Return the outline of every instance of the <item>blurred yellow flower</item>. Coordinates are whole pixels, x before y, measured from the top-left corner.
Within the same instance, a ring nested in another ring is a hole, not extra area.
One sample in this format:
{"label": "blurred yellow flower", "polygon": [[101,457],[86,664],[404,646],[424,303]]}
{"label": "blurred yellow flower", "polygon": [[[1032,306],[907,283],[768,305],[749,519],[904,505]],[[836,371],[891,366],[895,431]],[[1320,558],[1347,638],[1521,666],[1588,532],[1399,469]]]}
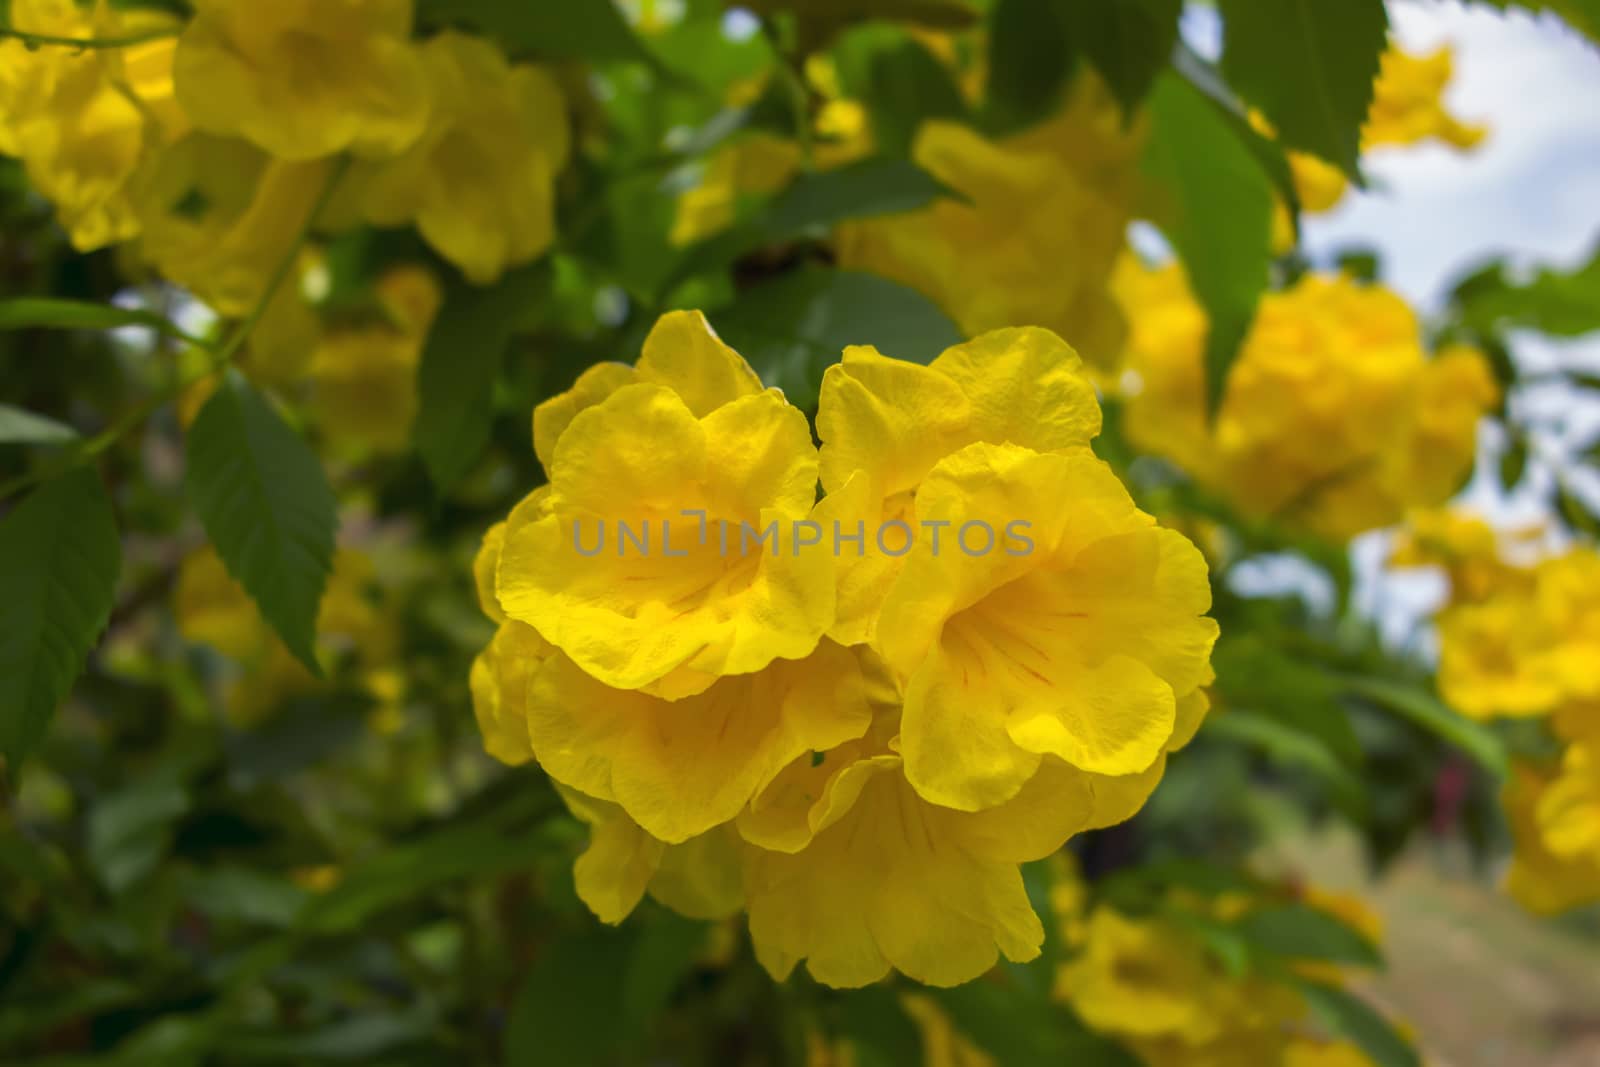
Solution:
{"label": "blurred yellow flower", "polygon": [[1097,79],[1080,78],[1059,116],[1008,140],[990,141],[969,127],[945,120],[924,123],[913,146],[916,162],[965,200],[945,196],[919,211],[847,223],[836,234],[840,266],[869,271],[911,286],[939,304],[968,336],[1022,323],[1044,327],[1062,336],[1096,369],[1113,370],[1121,350],[1126,325],[1107,287],[1131,217],[1141,126],[1125,128],[1117,105]]}
{"label": "blurred yellow flower", "polygon": [[1205,419],[1202,356],[1207,320],[1190,295],[1176,262],[1154,269],[1126,261],[1117,274],[1118,292],[1134,326],[1128,356],[1133,378],[1127,408],[1127,435],[1140,449],[1169,458],[1210,488],[1224,492],[1246,515],[1275,517],[1337,540],[1399,520],[1409,507],[1439,504],[1454,492],[1472,467],[1477,421],[1499,397],[1485,359],[1473,349],[1449,348],[1430,360],[1423,353],[1419,326],[1410,308],[1390,291],[1342,276],[1305,275],[1289,290],[1266,294],[1231,372],[1214,426]]}
{"label": "blurred yellow flower", "polygon": [[1413,55],[1393,46],[1384,53],[1362,137],[1363,147],[1368,149],[1385,145],[1408,145],[1429,139],[1437,139],[1457,149],[1471,149],[1481,142],[1488,131],[1482,125],[1464,123],[1448,111],[1443,98],[1453,73],[1453,50],[1447,45],[1427,55]]}
{"label": "blurred yellow flower", "polygon": [[509,62],[497,46],[484,39],[446,31],[422,45],[420,74],[432,99],[426,123],[396,159],[357,167],[345,195],[376,226],[416,225],[427,242],[475,284],[491,284],[508,268],[534,260],[548,248],[554,237],[555,180],[568,161],[570,137],[565,98],[554,77],[542,68]]}
{"label": "blurred yellow flower", "polygon": [[[116,50],[80,50],[64,47],[30,48],[18,39],[0,40],[0,153],[22,158],[32,185],[55,205],[62,224],[77,250],[89,251],[132,238],[141,230],[129,193],[130,183],[152,149],[182,134],[186,120],[174,104],[172,73],[175,39],[158,39]],[[167,15],[144,12],[116,12],[103,2],[90,11],[69,0],[12,0],[9,22],[19,32],[70,38],[134,36],[176,25]]]}
{"label": "blurred yellow flower", "polygon": [[1540,818],[1545,799],[1559,772],[1521,760],[1513,768],[1513,773],[1502,792],[1502,804],[1509,818],[1515,851],[1505,882],[1506,891],[1528,910],[1543,915],[1551,915],[1600,900],[1600,855],[1593,851],[1564,855],[1552,850]]}
{"label": "blurred yellow flower", "polygon": [[404,266],[391,269],[374,284],[377,312],[373,320],[326,330],[310,356],[309,373],[313,386],[312,402],[324,434],[335,442],[352,449],[399,450],[408,444],[417,406],[416,375],[426,337],[443,298],[433,275],[422,267]]}
{"label": "blurred yellow flower", "polygon": [[198,129],[217,135],[245,138],[280,160],[305,161],[349,150],[363,156],[392,156],[406,149],[421,135],[430,110],[426,84],[415,48],[411,45],[412,0],[194,0],[195,14],[179,41],[175,70],[178,99]]}

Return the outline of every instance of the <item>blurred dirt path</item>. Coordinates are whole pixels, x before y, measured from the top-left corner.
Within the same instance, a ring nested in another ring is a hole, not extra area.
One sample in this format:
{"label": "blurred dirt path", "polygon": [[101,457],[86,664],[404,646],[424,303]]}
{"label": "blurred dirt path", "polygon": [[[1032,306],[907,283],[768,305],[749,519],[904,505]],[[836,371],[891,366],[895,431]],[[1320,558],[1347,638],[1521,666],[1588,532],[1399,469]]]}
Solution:
{"label": "blurred dirt path", "polygon": [[1275,846],[1263,857],[1271,868],[1294,872],[1319,886],[1359,892],[1383,918],[1387,972],[1362,984],[1363,991],[1414,1030],[1432,1067],[1600,1067],[1600,937],[1528,915],[1487,881],[1467,872],[1458,858],[1420,854],[1403,858],[1376,884],[1366,882],[1359,847],[1352,835],[1332,832],[1294,838]]}

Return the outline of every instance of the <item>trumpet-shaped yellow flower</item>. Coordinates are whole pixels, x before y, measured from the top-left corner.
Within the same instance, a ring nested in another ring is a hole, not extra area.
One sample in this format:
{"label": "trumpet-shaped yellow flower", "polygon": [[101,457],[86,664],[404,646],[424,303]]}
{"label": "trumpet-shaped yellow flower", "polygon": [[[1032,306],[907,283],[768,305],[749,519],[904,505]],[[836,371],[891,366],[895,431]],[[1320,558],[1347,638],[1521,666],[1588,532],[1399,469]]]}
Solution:
{"label": "trumpet-shaped yellow flower", "polygon": [[431,273],[420,267],[398,267],[380,278],[375,288],[381,319],[325,332],[311,355],[309,370],[314,389],[313,400],[325,435],[352,448],[401,449],[409,442],[412,422],[417,408],[416,376],[423,346],[443,296]]}
{"label": "trumpet-shaped yellow flower", "polygon": [[776,391],[764,391],[750,366],[716,337],[700,314],[684,312],[663,317],[646,341],[633,381],[579,411],[574,397],[559,398],[542,411],[568,421],[558,434],[540,433],[537,412],[535,439],[556,437],[547,465],[551,490],[541,509],[514,513],[505,532],[495,585],[498,602],[508,616],[529,623],[594,678],[618,689],[646,689],[672,699],[703,691],[720,677],[759,671],[775,660],[809,656],[834,618],[833,559],[828,552],[801,549],[797,523],[808,518],[816,498],[817,460],[806,418]]}
{"label": "trumpet-shaped yellow flower", "polygon": [[858,987],[877,981],[893,969],[927,985],[950,986],[972,979],[991,968],[1000,954],[1021,962],[1037,956],[1045,932],[1028,901],[1017,864],[1047,856],[1069,836],[1089,826],[1094,808],[1086,777],[1059,761],[1050,760],[1011,802],[982,812],[959,812],[926,802],[909,784],[892,749],[848,745],[791,770],[773,784],[775,799],[759,825],[741,820],[742,834],[794,850],[747,849],[745,882],[751,934],[758,959],[776,979],[784,979],[801,959],[816,980],[835,987]]}
{"label": "trumpet-shaped yellow flower", "polygon": [[[129,194],[130,184],[152,148],[183,133],[185,118],[173,105],[172,71],[174,40],[154,40],[119,50],[76,50],[64,47],[28,48],[22,41],[0,39],[0,153],[21,157],[34,187],[54,204],[74,247],[85,252],[135,237],[141,227]],[[10,7],[11,26],[21,32],[60,37],[115,37],[155,30],[171,23],[165,15],[113,12],[104,3],[90,11],[69,0],[15,0]]]}
{"label": "trumpet-shaped yellow flower", "polygon": [[909,531],[919,528],[915,502],[918,486],[938,461],[973,442],[1012,443],[1043,452],[1086,445],[1099,431],[1102,415],[1078,354],[1046,329],[1026,328],[994,331],[950,349],[925,366],[885,357],[871,347],[851,347],[824,375],[817,419],[822,487],[828,494],[817,515],[830,534],[866,531],[858,550],[845,544],[840,552],[837,620],[830,634],[845,644],[871,640],[881,604],[905,559],[897,543],[881,545],[876,532],[902,522]]}
{"label": "trumpet-shaped yellow flower", "polygon": [[433,99],[425,131],[399,158],[362,168],[352,176],[349,196],[358,199],[367,221],[384,227],[415,223],[427,242],[475,284],[492,284],[509,267],[534,260],[548,248],[554,236],[554,181],[567,162],[570,145],[565,99],[555,79],[546,70],[523,64],[511,65],[494,43],[447,31],[423,45],[422,70]]}
{"label": "trumpet-shaped yellow flower", "polygon": [[1304,276],[1292,289],[1264,296],[1254,325],[1233,365],[1214,427],[1205,418],[1202,357],[1206,320],[1186,291],[1176,263],[1151,271],[1125,265],[1118,285],[1131,319],[1150,316],[1133,334],[1128,358],[1136,383],[1126,411],[1128,436],[1143,449],[1173,459],[1202,483],[1227,494],[1245,514],[1276,517],[1338,540],[1398,520],[1408,507],[1436,505],[1453,493],[1472,466],[1477,421],[1498,396],[1482,355],[1467,349],[1448,349],[1430,361],[1423,354],[1419,327],[1411,310],[1393,293],[1343,277]]}
{"label": "trumpet-shaped yellow flower", "polygon": [[245,138],[280,160],[305,161],[349,150],[364,156],[392,156],[408,148],[421,135],[430,111],[419,56],[411,42],[412,0],[194,0],[195,15],[179,41],[175,69],[178,98],[197,128],[216,135]]}
{"label": "trumpet-shaped yellow flower", "polygon": [[964,199],[945,197],[918,211],[849,223],[837,233],[838,258],[843,267],[870,271],[911,286],[939,304],[969,336],[1012,325],[1031,324],[1051,329],[1069,342],[1097,369],[1112,370],[1120,353],[1126,326],[1108,287],[1129,219],[1139,132],[1124,132],[1120,114],[1101,86],[1082,81],[1061,116],[1016,138],[996,143],[958,122],[930,121],[921,128],[914,147],[915,161]]}
{"label": "trumpet-shaped yellow flower", "polygon": [[1013,797],[1048,755],[1088,772],[1120,777],[1146,772],[1165,751],[1177,728],[1177,701],[1210,679],[1208,659],[1218,628],[1209,618],[1210,592],[1205,561],[1191,543],[1138,510],[1114,473],[1085,449],[1043,454],[1012,446],[979,443],[938,463],[918,491],[917,514],[924,527],[884,603],[876,637],[887,662],[906,683],[902,742],[908,779],[925,798],[963,810],[987,808]]}
{"label": "trumpet-shaped yellow flower", "polygon": [[1536,813],[1542,835],[1550,851],[1563,859],[1588,860],[1600,865],[1600,760],[1593,744],[1571,744],[1564,753],[1560,773],[1548,786],[1540,799]]}

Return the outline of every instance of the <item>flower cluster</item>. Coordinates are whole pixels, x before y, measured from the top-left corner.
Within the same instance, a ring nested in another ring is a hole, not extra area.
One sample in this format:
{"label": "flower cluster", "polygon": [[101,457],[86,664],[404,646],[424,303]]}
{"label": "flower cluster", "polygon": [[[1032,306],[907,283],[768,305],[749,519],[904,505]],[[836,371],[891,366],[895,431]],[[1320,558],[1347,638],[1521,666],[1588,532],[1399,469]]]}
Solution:
{"label": "flower cluster", "polygon": [[1499,392],[1487,360],[1474,349],[1453,345],[1427,356],[1415,315],[1401,299],[1384,288],[1342,276],[1304,275],[1291,289],[1266,294],[1236,361],[1214,420],[1206,413],[1203,358],[1207,321],[1176,263],[1150,269],[1129,256],[1119,267],[1116,288],[1133,324],[1128,349],[1127,433],[1135,445],[1187,469],[1201,484],[1225,495],[1246,515],[1275,518],[1337,540],[1399,521],[1408,508],[1438,505],[1454,494],[1473,466],[1478,421],[1495,403]]}
{"label": "flower cluster", "polygon": [[1462,714],[1481,721],[1507,718],[1536,719],[1546,727],[1558,754],[1553,759],[1522,759],[1502,796],[1516,841],[1516,857],[1507,879],[1508,891],[1531,910],[1547,914],[1600,899],[1600,678],[1593,666],[1600,661],[1600,554],[1583,547],[1526,559],[1534,547],[1526,536],[1503,539],[1479,519],[1425,517],[1396,560],[1443,564],[1452,578],[1452,598],[1437,617],[1440,645],[1438,680],[1442,697]]}
{"label": "flower cluster", "polygon": [[554,237],[554,182],[570,156],[565,95],[547,69],[509,61],[493,42],[451,31],[415,40],[411,0],[297,0],[268,4],[239,0],[197,0],[187,23],[165,14],[57,0],[14,0],[10,24],[17,33],[95,42],[105,47],[32,46],[21,39],[0,40],[0,152],[22,158],[33,186],[51,200],[75,247],[85,251],[121,244],[127,262],[182,286],[222,317],[260,316],[240,365],[251,377],[275,385],[307,381],[331,433],[385,449],[404,440],[415,403],[410,374],[440,296],[418,266],[401,269],[411,277],[380,283],[370,296],[371,314],[321,313],[312,305],[319,259],[303,254],[285,285],[273,285],[304,231],[329,239],[361,226],[410,227],[472,283],[485,284],[544,253]]}
{"label": "flower cluster", "polygon": [[[1214,625],[1205,562],[1191,544],[1138,510],[1117,478],[1086,447],[1101,425],[1096,397],[1076,354],[1048,330],[989,332],[922,365],[852,347],[824,378],[816,425],[820,452],[804,415],[761,381],[698,313],[672,312],[655,324],[636,365],[598,364],[533,414],[533,444],[549,478],[486,535],[476,569],[484,608],[500,628],[471,671],[474,705],[489,751],[509,763],[537,759],[594,834],[575,871],[580,895],[603,920],[620,922],[645,892],[689,915],[725,915],[744,907],[759,960],[780,978],[803,959],[820,982],[864,986],[894,969],[930,984],[958,984],[990,968],[999,953],[1021,961],[1037,954],[1044,931],[1027,901],[1017,864],[1051,854],[1073,833],[1123,820],[1137,810],[1203,716]],[[803,524],[847,534],[892,520],[915,532],[909,552],[886,553],[871,538],[755,541],[709,536],[708,528]],[[1008,551],[972,553],[935,547],[972,522],[1000,531],[1025,521],[1029,544],[1000,532]],[[573,530],[597,523],[663,530],[654,546],[624,539],[598,553],[578,552]]]}

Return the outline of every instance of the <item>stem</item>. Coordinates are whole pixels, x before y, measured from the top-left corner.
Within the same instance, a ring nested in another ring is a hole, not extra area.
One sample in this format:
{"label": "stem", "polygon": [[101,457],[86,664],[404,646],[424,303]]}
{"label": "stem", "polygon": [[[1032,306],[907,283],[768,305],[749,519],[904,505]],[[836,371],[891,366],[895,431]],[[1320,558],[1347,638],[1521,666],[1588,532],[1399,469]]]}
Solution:
{"label": "stem", "polygon": [[333,166],[320,193],[252,309],[202,371],[179,379],[119,418],[107,428],[55,462],[0,484],[0,501],[85,463],[107,450],[161,408],[191,387],[211,377],[231,364],[265,314],[276,294],[292,271],[318,217],[325,209],[350,164],[348,157],[341,157]]}
{"label": "stem", "polygon": [[181,28],[166,28],[122,37],[100,38],[80,38],[35,34],[8,28],[0,27],[0,39],[15,38],[31,49],[49,46],[72,48],[80,51],[93,50],[112,50],[179,36]]}
{"label": "stem", "polygon": [[810,109],[810,96],[799,61],[783,46],[778,26],[769,16],[761,20],[761,27],[779,61],[777,67],[790,96],[795,121],[796,137],[801,149],[804,168],[808,171],[814,169],[814,156]]}

